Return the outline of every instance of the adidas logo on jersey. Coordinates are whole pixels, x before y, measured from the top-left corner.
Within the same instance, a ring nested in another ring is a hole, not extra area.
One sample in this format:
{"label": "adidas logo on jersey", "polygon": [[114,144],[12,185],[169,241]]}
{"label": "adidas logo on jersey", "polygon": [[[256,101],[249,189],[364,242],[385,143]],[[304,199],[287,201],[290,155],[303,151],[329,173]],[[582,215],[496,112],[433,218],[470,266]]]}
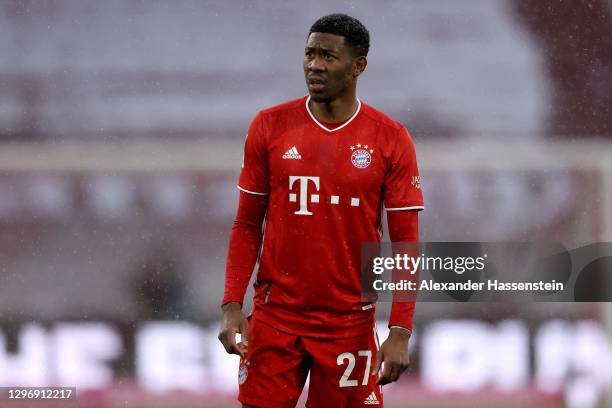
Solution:
{"label": "adidas logo on jersey", "polygon": [[287,152],[286,151],[282,157],[284,159],[300,159],[302,158],[297,149],[294,145],[292,148],[290,148]]}
{"label": "adidas logo on jersey", "polygon": [[380,402],[377,398],[374,392],[373,392],[364,400],[364,404],[369,405],[379,405],[380,403]]}

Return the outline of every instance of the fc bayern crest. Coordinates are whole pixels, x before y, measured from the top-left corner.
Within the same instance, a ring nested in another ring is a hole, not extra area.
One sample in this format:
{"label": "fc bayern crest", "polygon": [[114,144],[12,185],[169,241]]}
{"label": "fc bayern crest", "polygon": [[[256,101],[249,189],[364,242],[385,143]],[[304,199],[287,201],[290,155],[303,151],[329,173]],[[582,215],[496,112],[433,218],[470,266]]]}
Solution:
{"label": "fc bayern crest", "polygon": [[373,149],[370,149],[368,145],[357,144],[356,146],[351,146],[350,148],[352,152],[351,155],[351,162],[353,166],[360,169],[367,168],[371,164],[372,160],[372,155],[374,151]]}
{"label": "fc bayern crest", "polygon": [[241,363],[240,366],[239,370],[238,381],[240,385],[244,384],[248,376],[248,363]]}

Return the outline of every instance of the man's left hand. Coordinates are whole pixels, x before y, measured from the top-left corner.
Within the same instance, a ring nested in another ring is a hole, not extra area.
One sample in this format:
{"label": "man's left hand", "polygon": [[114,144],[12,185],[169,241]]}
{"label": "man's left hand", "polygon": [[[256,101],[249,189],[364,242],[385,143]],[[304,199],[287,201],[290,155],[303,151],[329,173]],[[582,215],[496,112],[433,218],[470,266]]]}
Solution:
{"label": "man's left hand", "polygon": [[389,336],[382,344],[377,354],[372,373],[373,376],[379,373],[382,363],[384,363],[384,367],[382,374],[377,382],[378,385],[385,385],[396,381],[400,376],[409,366],[410,362],[408,350],[408,343],[410,336],[410,332],[402,328],[394,328],[390,329]]}

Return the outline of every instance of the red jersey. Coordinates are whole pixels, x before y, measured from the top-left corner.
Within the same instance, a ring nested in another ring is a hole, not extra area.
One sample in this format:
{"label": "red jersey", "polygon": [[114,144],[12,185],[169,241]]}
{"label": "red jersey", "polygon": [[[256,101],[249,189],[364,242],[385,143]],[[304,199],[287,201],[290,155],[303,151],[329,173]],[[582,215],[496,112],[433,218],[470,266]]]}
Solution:
{"label": "red jersey", "polygon": [[381,112],[359,101],[356,113],[341,126],[331,129],[316,120],[308,107],[309,97],[303,97],[259,112],[252,121],[246,138],[243,166],[237,187],[244,192],[269,196],[263,241],[255,287],[254,310],[263,321],[284,331],[298,335],[325,337],[349,337],[372,328],[375,305],[361,302],[360,247],[362,243],[380,241],[382,234],[382,210],[423,210],[423,201],[414,147],[410,135],[404,126]]}

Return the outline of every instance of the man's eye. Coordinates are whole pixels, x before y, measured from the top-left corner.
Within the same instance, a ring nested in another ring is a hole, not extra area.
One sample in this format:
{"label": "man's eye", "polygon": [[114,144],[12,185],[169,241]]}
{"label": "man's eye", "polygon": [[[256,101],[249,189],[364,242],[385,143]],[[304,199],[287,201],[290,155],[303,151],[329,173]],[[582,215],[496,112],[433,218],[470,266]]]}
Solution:
{"label": "man's eye", "polygon": [[330,54],[324,54],[323,57],[327,60],[332,60],[333,58],[334,57]]}

